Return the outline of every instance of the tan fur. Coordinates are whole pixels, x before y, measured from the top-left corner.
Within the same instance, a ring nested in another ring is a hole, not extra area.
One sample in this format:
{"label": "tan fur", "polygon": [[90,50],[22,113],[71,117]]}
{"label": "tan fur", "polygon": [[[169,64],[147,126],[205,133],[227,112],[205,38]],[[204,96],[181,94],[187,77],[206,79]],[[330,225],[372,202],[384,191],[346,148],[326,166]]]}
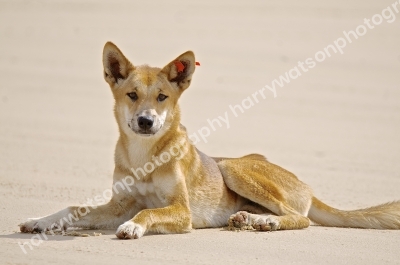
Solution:
{"label": "tan fur", "polygon": [[[112,91],[115,101],[114,111],[120,133],[115,152],[115,167],[113,179],[114,185],[120,184],[128,176],[148,163],[179,146],[181,157],[173,157],[166,163],[161,164],[148,174],[137,177],[131,191],[114,192],[111,200],[106,204],[90,209],[90,213],[81,216],[71,225],[59,220],[83,208],[76,206],[69,207],[57,213],[41,218],[33,218],[20,225],[21,232],[35,232],[57,228],[65,229],[69,226],[87,228],[110,228],[119,226],[116,233],[118,238],[139,238],[147,232],[172,233],[188,232],[193,228],[220,227],[228,224],[235,227],[252,227],[258,230],[300,229],[310,226],[310,219],[325,226],[356,227],[361,228],[400,229],[400,203],[396,202],[354,211],[341,211],[326,205],[314,197],[311,189],[294,175],[286,170],[267,161],[262,155],[254,154],[238,158],[210,158],[191,145],[185,129],[180,123],[179,97],[190,85],[195,68],[195,60],[193,52],[189,51],[181,55],[161,69],[144,65],[135,67],[114,44],[107,42],[103,53],[104,77]],[[186,67],[180,72],[176,65],[177,60]]]}

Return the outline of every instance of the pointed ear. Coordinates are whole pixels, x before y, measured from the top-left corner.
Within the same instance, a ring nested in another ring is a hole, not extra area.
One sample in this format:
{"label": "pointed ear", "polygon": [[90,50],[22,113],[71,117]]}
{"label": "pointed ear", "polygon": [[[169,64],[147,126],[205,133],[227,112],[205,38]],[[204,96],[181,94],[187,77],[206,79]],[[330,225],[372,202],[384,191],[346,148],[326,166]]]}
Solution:
{"label": "pointed ear", "polygon": [[107,83],[108,83],[112,86],[118,83],[118,82],[127,78],[131,70],[134,69],[133,65],[129,62],[116,45],[111,42],[107,42],[104,47],[103,52],[103,57],[104,77]]}
{"label": "pointed ear", "polygon": [[188,88],[191,82],[192,75],[195,70],[195,57],[193,51],[187,51],[172,61],[160,71],[165,74],[169,82],[178,84],[177,85],[182,91]]}

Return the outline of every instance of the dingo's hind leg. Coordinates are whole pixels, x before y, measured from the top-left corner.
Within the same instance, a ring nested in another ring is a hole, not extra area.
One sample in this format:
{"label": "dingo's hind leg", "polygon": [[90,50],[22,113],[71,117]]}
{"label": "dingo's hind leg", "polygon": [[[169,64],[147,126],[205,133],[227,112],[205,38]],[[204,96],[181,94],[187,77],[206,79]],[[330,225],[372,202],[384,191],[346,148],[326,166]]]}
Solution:
{"label": "dingo's hind leg", "polygon": [[291,173],[269,162],[262,155],[251,155],[240,158],[234,159],[222,159],[217,163],[222,173],[226,185],[232,190],[241,196],[267,209],[270,215],[259,215],[258,212],[254,213],[240,212],[231,216],[229,223],[246,226],[250,225],[259,230],[296,229],[301,229],[309,226],[311,221],[306,217],[310,207],[312,195],[311,190]]}
{"label": "dingo's hind leg", "polygon": [[273,172],[268,172],[269,163],[265,160],[261,160],[258,154],[254,160],[252,155],[234,159],[228,159],[217,162],[223,176],[224,181],[229,188],[241,196],[250,200],[268,209],[277,215],[298,214],[298,212],[296,211],[285,202],[284,193],[285,191],[274,182],[275,181],[267,176],[275,173]]}

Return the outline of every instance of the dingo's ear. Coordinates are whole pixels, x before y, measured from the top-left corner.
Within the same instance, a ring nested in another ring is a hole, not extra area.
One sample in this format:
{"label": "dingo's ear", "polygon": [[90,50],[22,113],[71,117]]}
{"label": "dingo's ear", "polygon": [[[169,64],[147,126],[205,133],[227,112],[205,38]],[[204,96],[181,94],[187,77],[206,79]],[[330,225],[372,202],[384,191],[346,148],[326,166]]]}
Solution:
{"label": "dingo's ear", "polygon": [[195,70],[195,57],[193,51],[187,51],[178,57],[163,68],[161,72],[165,74],[170,83],[176,83],[177,85],[182,91],[189,87],[191,81],[192,75]]}
{"label": "dingo's ear", "polygon": [[123,80],[127,78],[131,70],[134,69],[133,65],[129,61],[122,53],[116,45],[111,42],[107,42],[104,47],[103,52],[104,77],[106,81],[111,86],[115,85],[120,79]]}

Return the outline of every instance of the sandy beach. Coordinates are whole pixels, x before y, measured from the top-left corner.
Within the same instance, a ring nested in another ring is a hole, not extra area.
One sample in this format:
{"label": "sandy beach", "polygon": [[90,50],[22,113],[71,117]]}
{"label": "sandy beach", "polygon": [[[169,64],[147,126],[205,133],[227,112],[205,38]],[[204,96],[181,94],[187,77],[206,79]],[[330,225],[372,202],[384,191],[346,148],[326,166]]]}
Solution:
{"label": "sandy beach", "polygon": [[[176,235],[147,235],[138,240],[117,240],[113,230],[87,232],[90,237],[56,236],[32,238],[33,234],[20,234],[18,224],[30,217],[46,216],[70,205],[82,204],[112,186],[113,154],[118,135],[117,126],[113,116],[113,100],[111,92],[103,78],[102,51],[105,42],[111,41],[118,45],[133,64],[146,64],[162,67],[184,51],[193,50],[201,66],[197,68],[191,86],[181,98],[182,122],[191,134],[196,134],[201,140],[196,146],[208,155],[235,157],[255,152],[263,154],[272,162],[288,169],[313,188],[316,196],[331,206],[346,210],[362,208],[400,199],[400,12],[395,12],[394,0],[372,1],[315,1],[212,1],[190,2],[181,0],[139,3],[124,1],[0,1],[0,224],[0,264],[324,264],[400,264],[400,231],[329,228],[313,226],[303,230],[270,232],[233,232],[222,229],[204,229]],[[208,121],[225,114],[229,116],[229,124],[212,129]],[[245,100],[263,87],[266,95],[257,102]]]}

